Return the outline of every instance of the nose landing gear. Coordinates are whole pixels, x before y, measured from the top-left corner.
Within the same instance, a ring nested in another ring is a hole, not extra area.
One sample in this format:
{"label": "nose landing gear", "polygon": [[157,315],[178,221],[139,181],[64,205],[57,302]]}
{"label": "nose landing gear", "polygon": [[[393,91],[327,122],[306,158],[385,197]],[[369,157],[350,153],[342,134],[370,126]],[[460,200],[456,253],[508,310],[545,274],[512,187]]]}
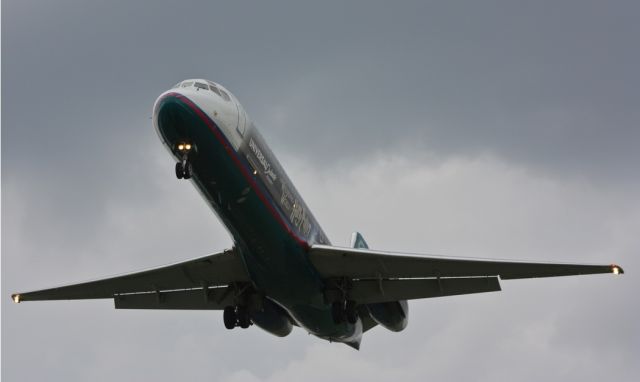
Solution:
{"label": "nose landing gear", "polygon": [[190,179],[192,175],[192,167],[190,159],[193,147],[190,143],[180,143],[177,145],[177,149],[181,156],[181,160],[175,164],[175,172],[178,179]]}
{"label": "nose landing gear", "polygon": [[192,174],[192,169],[191,164],[187,159],[176,163],[175,168],[176,175],[178,179],[190,179]]}

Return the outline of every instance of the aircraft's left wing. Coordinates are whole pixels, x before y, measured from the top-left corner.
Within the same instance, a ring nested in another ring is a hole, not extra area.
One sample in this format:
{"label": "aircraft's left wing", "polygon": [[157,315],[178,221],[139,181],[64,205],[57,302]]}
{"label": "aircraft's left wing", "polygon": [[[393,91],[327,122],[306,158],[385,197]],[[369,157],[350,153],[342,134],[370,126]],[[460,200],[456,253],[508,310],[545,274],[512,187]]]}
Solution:
{"label": "aircraft's left wing", "polygon": [[114,298],[116,308],[216,309],[221,309],[229,296],[233,285],[249,281],[249,277],[239,256],[232,249],[220,253],[157,268],[88,282],[29,292],[12,294],[12,298],[15,302],[45,300],[65,300]]}
{"label": "aircraft's left wing", "polygon": [[337,280],[345,278],[352,282],[351,296],[361,303],[370,303],[494,291],[500,290],[499,279],[516,279],[605,273],[622,274],[624,269],[614,264],[603,265],[525,262],[432,256],[411,255],[355,248],[345,248],[322,245],[313,245],[309,254],[311,261],[323,278]]}

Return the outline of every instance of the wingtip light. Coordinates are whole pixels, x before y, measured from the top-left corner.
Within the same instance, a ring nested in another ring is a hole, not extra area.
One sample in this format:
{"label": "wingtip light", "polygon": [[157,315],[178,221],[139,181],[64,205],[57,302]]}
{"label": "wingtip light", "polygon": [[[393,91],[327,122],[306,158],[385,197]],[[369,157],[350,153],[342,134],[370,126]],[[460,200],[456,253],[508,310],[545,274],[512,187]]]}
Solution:
{"label": "wingtip light", "polygon": [[623,274],[625,272],[617,265],[612,265],[612,273],[615,275]]}
{"label": "wingtip light", "polygon": [[19,294],[16,294],[12,295],[12,298],[15,303],[19,303],[21,302],[21,298]]}

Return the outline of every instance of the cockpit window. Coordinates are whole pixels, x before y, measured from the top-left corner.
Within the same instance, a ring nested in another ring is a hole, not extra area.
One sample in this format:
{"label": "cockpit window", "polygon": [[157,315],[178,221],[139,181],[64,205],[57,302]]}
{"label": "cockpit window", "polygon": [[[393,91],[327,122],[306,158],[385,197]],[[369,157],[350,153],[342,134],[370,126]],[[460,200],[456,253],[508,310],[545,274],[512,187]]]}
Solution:
{"label": "cockpit window", "polygon": [[181,84],[181,82],[179,82],[172,87],[173,88],[179,88]]}
{"label": "cockpit window", "polygon": [[221,95],[219,91],[218,88],[213,85],[210,84],[209,86],[210,90],[217,94],[218,96],[222,96]]}
{"label": "cockpit window", "polygon": [[222,98],[226,101],[230,101],[230,97],[229,96],[226,92],[221,89],[218,91],[220,91]]}
{"label": "cockpit window", "polygon": [[204,84],[199,82],[195,82],[194,86],[199,89],[208,89],[207,85]]}
{"label": "cockpit window", "polygon": [[188,87],[194,84],[193,83],[192,81],[186,81],[184,82],[183,82],[181,86],[184,87]]}

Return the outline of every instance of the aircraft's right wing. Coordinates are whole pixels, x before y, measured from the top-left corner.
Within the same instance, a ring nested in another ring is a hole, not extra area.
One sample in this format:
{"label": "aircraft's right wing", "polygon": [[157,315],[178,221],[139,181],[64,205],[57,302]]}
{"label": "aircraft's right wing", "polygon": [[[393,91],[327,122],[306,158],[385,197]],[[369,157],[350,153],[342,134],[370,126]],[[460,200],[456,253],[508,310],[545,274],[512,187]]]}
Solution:
{"label": "aircraft's right wing", "polygon": [[233,297],[233,290],[238,284],[247,283],[249,279],[239,255],[232,249],[220,253],[148,270],[76,284],[30,292],[12,294],[14,302],[45,300],[64,300],[114,298],[116,308],[143,309],[222,309],[229,304],[229,299]]}
{"label": "aircraft's right wing", "polygon": [[353,281],[349,296],[360,303],[370,303],[494,291],[500,291],[499,280],[607,273],[623,273],[622,268],[614,264],[604,265],[571,264],[565,263],[540,263],[431,256],[410,255],[355,248],[345,248],[322,245],[314,245],[309,252],[310,259],[323,278],[337,280],[345,278]]}

